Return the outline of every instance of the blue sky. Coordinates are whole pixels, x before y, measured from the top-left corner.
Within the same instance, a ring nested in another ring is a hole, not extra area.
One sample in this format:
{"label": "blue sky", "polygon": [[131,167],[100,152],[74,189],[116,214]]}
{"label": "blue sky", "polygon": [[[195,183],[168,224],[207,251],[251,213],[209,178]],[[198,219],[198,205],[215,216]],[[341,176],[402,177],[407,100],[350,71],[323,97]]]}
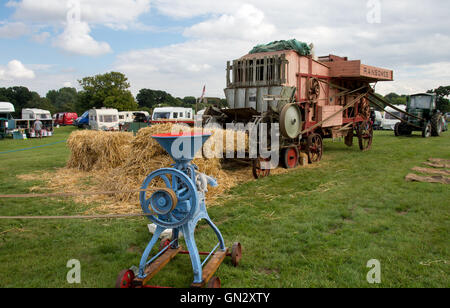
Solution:
{"label": "blue sky", "polygon": [[200,95],[203,85],[207,85],[207,96],[223,96],[226,62],[246,54],[254,45],[274,40],[295,38],[315,45],[317,55],[335,54],[363,60],[366,64],[389,68],[395,71],[395,82],[379,84],[377,90],[385,94],[393,91],[405,94],[424,91],[449,83],[450,77],[450,22],[447,15],[450,10],[449,0],[418,1],[356,0],[338,1],[238,0],[219,1],[201,0],[1,0],[0,6],[0,86],[24,85],[44,96],[48,90],[70,85],[78,88],[77,79],[110,71],[120,71],[126,74],[131,84],[131,90],[135,94],[142,88],[163,89],[177,96]]}

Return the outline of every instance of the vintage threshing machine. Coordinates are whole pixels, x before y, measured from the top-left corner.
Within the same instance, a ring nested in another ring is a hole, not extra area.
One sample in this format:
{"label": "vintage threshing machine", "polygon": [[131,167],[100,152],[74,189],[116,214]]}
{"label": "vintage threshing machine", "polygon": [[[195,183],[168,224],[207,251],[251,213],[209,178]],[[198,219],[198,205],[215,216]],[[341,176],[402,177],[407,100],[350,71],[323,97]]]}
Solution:
{"label": "vintage threshing machine", "polygon": [[[280,162],[286,168],[293,168],[298,165],[300,152],[307,153],[310,163],[320,162],[323,151],[323,138],[333,138],[344,137],[347,145],[352,146],[354,137],[358,137],[359,147],[364,152],[371,147],[373,135],[373,124],[370,118],[370,102],[366,97],[374,92],[371,84],[381,81],[393,81],[393,71],[362,64],[360,60],[351,61],[347,58],[332,55],[316,58],[312,54],[311,49],[303,43],[294,40],[274,42],[264,46],[258,46],[248,54],[227,64],[227,87],[225,91],[229,109],[210,108],[204,115],[204,124],[212,122],[253,124],[267,123],[269,128],[273,123],[279,123],[280,131]],[[253,162],[253,172],[255,177],[267,176],[270,171],[263,167],[264,158],[260,157]]]}
{"label": "vintage threshing machine", "polygon": [[[153,277],[178,254],[190,254],[194,277],[192,287],[220,287],[220,279],[212,276],[227,256],[231,257],[233,265],[237,266],[241,258],[241,247],[240,243],[235,243],[230,251],[226,248],[224,240],[220,232],[208,215],[205,202],[205,194],[208,189],[208,185],[217,186],[216,180],[199,172],[197,166],[191,163],[195,155],[211,135],[205,134],[183,134],[179,135],[164,134],[152,136],[170,155],[175,162],[172,168],[164,168],[151,173],[145,180],[141,188],[140,201],[143,212],[148,215],[149,220],[157,226],[156,230],[142,256],[137,274],[132,270],[124,270],[119,275],[115,286],[119,288],[148,287],[147,282]],[[194,232],[198,222],[203,219],[212,228],[218,239],[218,243],[211,252],[199,252],[194,237]],[[162,234],[167,229],[172,229],[172,238],[161,241],[159,253],[149,260],[150,253]],[[182,232],[188,249],[184,252],[179,244],[180,230]],[[205,255],[205,259],[201,261],[200,255]]]}

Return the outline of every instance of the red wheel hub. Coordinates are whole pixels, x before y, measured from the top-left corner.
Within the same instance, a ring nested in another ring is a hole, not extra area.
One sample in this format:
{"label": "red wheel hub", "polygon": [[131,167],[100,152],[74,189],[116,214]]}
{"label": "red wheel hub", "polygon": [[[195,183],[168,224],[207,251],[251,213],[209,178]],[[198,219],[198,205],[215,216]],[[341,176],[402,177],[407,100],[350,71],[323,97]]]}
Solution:
{"label": "red wheel hub", "polygon": [[135,277],[134,272],[131,270],[124,270],[119,273],[116,283],[116,288],[127,289],[127,288],[131,288],[133,287],[132,283]]}
{"label": "red wheel hub", "polygon": [[298,153],[295,148],[291,148],[287,150],[286,154],[287,156],[286,161],[289,168],[295,168],[298,164],[299,156],[298,158]]}

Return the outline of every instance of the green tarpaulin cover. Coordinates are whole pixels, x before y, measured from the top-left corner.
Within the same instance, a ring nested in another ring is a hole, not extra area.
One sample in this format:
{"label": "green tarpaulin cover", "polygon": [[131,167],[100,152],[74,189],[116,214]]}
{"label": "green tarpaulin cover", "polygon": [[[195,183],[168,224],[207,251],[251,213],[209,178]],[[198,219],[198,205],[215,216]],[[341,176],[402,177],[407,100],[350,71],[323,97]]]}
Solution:
{"label": "green tarpaulin cover", "polygon": [[293,39],[291,40],[285,40],[275,41],[268,44],[264,44],[255,46],[250,52],[250,54],[265,52],[279,51],[286,50],[295,50],[299,55],[306,56],[311,54],[311,49],[306,43]]}

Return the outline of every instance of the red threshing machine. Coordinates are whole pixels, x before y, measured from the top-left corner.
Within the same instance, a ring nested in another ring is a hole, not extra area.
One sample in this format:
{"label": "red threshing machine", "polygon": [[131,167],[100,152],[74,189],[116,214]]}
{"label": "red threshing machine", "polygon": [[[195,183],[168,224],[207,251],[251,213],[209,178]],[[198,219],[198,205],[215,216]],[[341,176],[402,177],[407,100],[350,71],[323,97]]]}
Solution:
{"label": "red threshing machine", "polygon": [[[371,85],[378,81],[393,81],[393,71],[363,64],[358,60],[351,61],[347,58],[332,55],[316,58],[312,54],[302,55],[293,49],[248,54],[227,64],[227,87],[225,91],[229,109],[210,108],[204,115],[204,124],[215,122],[220,124],[231,123],[257,124],[266,123],[269,127],[278,122],[280,130],[279,142],[281,164],[286,168],[293,168],[298,165],[301,152],[307,153],[310,164],[321,160],[323,151],[323,138],[334,138],[345,137],[345,145],[352,146],[354,137],[358,137],[359,147],[364,152],[371,147],[373,135],[373,124],[370,117],[370,105],[369,96],[375,94]],[[253,173],[256,178],[269,175],[271,168],[263,167],[265,159],[258,154],[258,158],[253,160]]]}

